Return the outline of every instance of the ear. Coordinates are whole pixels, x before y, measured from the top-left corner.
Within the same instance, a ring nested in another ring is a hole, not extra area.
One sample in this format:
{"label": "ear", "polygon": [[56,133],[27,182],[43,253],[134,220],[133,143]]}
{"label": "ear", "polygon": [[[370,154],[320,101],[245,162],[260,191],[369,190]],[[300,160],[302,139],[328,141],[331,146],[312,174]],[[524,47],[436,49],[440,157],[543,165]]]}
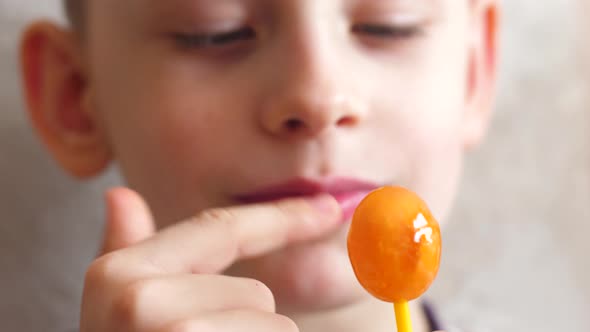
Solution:
{"label": "ear", "polygon": [[92,96],[81,60],[82,55],[74,33],[47,22],[38,22],[29,26],[22,36],[20,53],[24,92],[30,119],[38,134],[57,162],[67,171],[75,177],[84,178],[96,175],[105,169],[110,163],[112,156],[108,143],[97,123],[96,114],[93,109]]}
{"label": "ear", "polygon": [[500,8],[497,0],[476,0],[471,2],[472,23],[470,28],[471,34],[469,52],[467,95],[467,110],[464,121],[463,130],[463,141],[466,149],[470,149],[478,145],[485,136],[494,106],[495,92],[497,74],[498,52],[498,39]]}

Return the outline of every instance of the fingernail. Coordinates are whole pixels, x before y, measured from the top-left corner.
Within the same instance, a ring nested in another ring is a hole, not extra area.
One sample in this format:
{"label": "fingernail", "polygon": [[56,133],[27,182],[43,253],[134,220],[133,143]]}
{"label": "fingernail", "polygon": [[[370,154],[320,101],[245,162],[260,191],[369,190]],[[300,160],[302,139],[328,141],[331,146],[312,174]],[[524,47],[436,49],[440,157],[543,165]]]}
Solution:
{"label": "fingernail", "polygon": [[332,216],[335,215],[339,208],[340,208],[335,198],[330,195],[322,194],[311,198],[309,202],[312,207],[318,212],[324,215]]}

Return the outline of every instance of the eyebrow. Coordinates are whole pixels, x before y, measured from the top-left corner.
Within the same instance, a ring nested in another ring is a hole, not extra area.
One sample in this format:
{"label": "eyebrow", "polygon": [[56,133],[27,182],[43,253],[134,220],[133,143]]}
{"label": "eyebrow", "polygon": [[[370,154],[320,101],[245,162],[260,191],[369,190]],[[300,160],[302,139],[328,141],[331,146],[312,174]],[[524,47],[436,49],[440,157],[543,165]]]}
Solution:
{"label": "eyebrow", "polygon": [[212,5],[226,4],[237,3],[243,3],[245,4],[250,3],[250,0],[169,0],[165,1],[157,0],[152,0],[150,3],[155,10],[155,11],[164,10],[172,8],[180,8],[185,9],[190,8],[195,10],[205,8]]}

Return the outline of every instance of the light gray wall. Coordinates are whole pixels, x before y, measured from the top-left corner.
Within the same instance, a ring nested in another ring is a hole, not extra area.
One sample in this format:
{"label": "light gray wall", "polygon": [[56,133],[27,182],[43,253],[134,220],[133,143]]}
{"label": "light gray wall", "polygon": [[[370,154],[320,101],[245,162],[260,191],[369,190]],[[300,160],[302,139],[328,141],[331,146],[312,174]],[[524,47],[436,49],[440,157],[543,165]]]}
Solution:
{"label": "light gray wall", "polygon": [[467,331],[590,331],[590,285],[590,261],[587,257],[590,247],[587,240],[590,228],[590,73],[587,60],[590,26],[583,30],[575,14],[580,11],[575,1],[543,0],[504,1],[506,6],[500,90],[496,117],[487,143],[469,158],[466,175],[453,220],[445,232],[444,262],[441,276],[432,292],[448,317]]}
{"label": "light gray wall", "polygon": [[102,214],[102,192],[108,183],[116,183],[113,175],[90,184],[77,183],[62,174],[49,159],[28,127],[21,100],[20,83],[17,73],[17,39],[24,21],[39,16],[58,17],[58,1],[0,0],[0,209],[1,213],[0,230],[0,331],[30,332],[64,332],[76,327],[78,318],[78,306],[84,269],[95,253],[95,243],[101,232]]}
{"label": "light gray wall", "polygon": [[[444,258],[440,276],[430,293],[450,321],[468,331],[590,331],[590,319],[587,314],[590,307],[590,261],[586,258],[590,245],[585,242],[590,229],[590,106],[590,61],[586,61],[590,43],[576,21],[574,0],[518,0],[506,2],[503,60],[498,109],[488,142],[480,150],[469,157],[461,194],[452,220],[444,235]],[[0,231],[0,331],[65,331],[76,325],[80,287],[84,268],[94,254],[96,240],[100,235],[102,215],[101,195],[105,187],[118,182],[113,173],[92,183],[77,183],[64,176],[48,158],[28,129],[22,110],[15,54],[18,32],[24,21],[38,15],[60,16],[56,1],[0,0],[0,210],[2,214]]]}

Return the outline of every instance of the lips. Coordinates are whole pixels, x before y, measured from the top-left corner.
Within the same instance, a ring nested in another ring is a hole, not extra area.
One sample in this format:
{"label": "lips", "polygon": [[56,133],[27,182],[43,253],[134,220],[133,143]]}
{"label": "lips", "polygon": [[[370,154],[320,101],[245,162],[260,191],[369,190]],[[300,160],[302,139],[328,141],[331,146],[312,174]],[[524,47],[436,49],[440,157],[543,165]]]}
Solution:
{"label": "lips", "polygon": [[380,186],[377,184],[351,178],[334,178],[319,180],[313,180],[298,178],[276,185],[261,189],[251,193],[237,196],[237,200],[244,204],[259,203],[273,201],[288,198],[311,196],[325,193],[333,196],[339,203],[343,213],[343,221],[349,220],[352,216],[357,206],[366,195]]}

